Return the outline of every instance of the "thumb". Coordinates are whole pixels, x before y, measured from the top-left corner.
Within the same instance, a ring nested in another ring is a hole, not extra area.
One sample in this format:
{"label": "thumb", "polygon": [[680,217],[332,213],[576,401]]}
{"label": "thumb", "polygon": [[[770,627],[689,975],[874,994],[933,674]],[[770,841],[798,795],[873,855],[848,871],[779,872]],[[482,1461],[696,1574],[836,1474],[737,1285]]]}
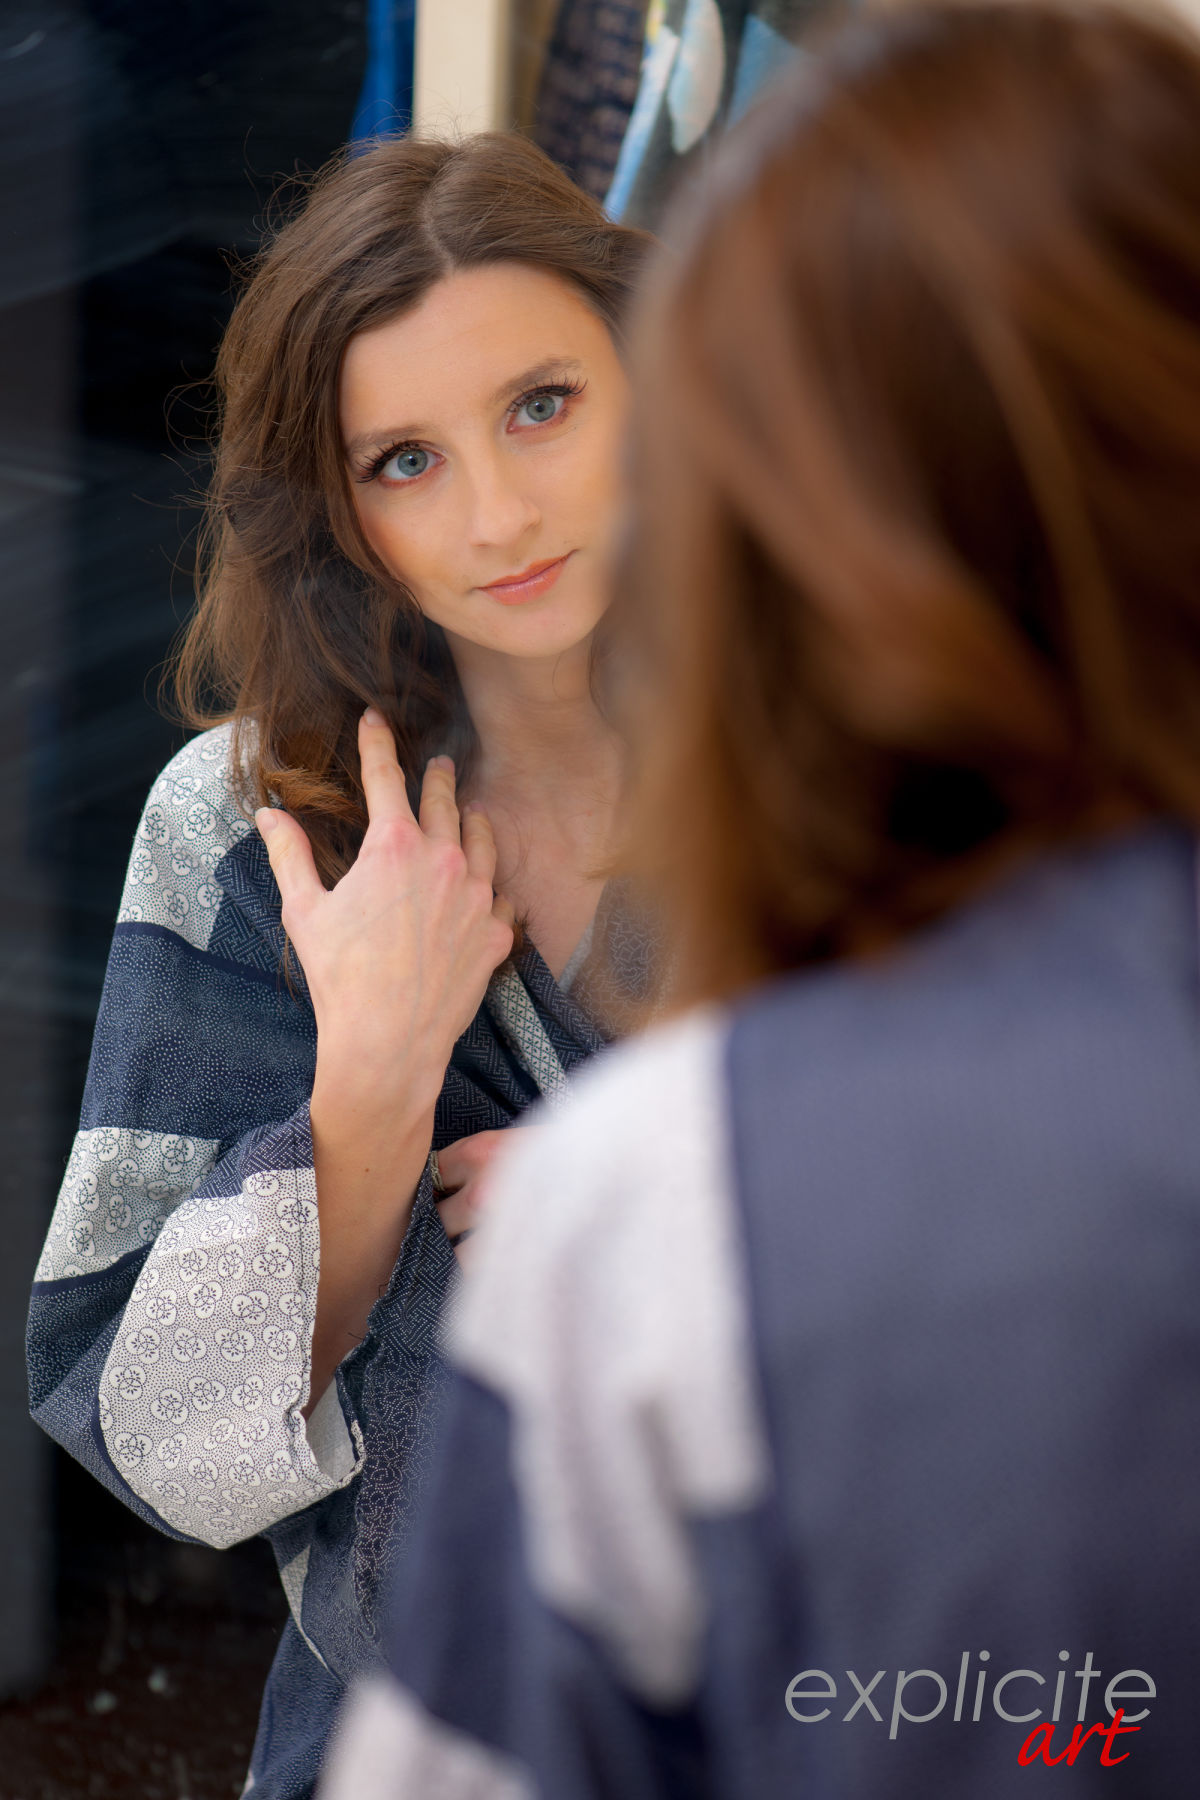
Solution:
{"label": "thumb", "polygon": [[293,921],[307,910],[313,900],[325,892],[316,868],[309,839],[300,824],[283,810],[264,806],[255,812],[255,823],[264,841],[272,872],[280,889],[286,925],[289,914]]}

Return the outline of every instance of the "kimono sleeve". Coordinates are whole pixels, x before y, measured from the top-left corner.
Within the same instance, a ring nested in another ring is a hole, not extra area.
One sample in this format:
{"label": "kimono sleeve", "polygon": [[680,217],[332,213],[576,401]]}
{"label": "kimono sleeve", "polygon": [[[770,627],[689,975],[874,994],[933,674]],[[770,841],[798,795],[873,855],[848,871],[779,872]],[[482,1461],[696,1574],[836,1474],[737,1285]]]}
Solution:
{"label": "kimono sleeve", "polygon": [[80,1123],[37,1271],[26,1334],[31,1410],[36,1421],[144,1519],[171,1533],[222,1547],[255,1534],[345,1485],[363,1464],[361,1432],[339,1376],[305,1423],[320,1250],[308,1109],[315,1063],[315,1023],[303,983],[283,980],[278,896],[260,840],[236,805],[229,776],[229,729],[224,726],[191,742],[157,780],[138,828],[103,989]]}

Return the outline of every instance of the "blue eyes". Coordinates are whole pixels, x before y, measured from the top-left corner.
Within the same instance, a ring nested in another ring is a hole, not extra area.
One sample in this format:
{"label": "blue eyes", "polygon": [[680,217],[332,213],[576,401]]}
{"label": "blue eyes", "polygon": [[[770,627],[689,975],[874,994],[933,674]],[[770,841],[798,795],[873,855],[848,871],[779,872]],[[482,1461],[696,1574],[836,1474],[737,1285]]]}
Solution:
{"label": "blue eyes", "polygon": [[424,474],[431,461],[429,452],[417,447],[408,447],[392,454],[387,461],[380,466],[377,471],[384,479],[405,482]]}
{"label": "blue eyes", "polygon": [[519,419],[524,413],[529,423],[539,424],[548,422],[559,414],[566,405],[567,395],[561,390],[548,390],[526,397],[520,401],[513,416]]}
{"label": "blue eyes", "polygon": [[[414,482],[443,460],[437,452],[411,443],[389,446],[356,476],[358,480],[368,482],[378,478],[391,485],[406,485]],[[584,391],[584,383],[563,381],[527,392],[509,407],[509,429],[515,425],[519,430],[546,425],[561,417],[571,399]]]}

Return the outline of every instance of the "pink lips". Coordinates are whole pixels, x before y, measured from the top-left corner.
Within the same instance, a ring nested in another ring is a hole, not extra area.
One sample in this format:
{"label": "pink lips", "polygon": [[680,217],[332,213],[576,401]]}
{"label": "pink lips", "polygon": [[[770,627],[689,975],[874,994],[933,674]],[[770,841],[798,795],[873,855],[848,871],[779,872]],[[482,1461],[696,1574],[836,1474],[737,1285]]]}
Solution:
{"label": "pink lips", "polygon": [[533,565],[514,576],[484,585],[482,589],[502,604],[515,605],[540,596],[553,585],[573,551],[559,558]]}

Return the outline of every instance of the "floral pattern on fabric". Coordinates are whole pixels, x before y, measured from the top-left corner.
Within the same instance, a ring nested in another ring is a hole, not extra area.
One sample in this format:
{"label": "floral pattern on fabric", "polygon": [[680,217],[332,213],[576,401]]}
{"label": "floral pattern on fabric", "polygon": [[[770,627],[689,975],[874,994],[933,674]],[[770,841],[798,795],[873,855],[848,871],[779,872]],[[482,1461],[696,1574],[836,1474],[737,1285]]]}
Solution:
{"label": "floral pattern on fabric", "polygon": [[76,1136],[36,1274],[37,1281],[59,1280],[96,1272],[152,1241],[179,1196],[188,1193],[206,1175],[216,1159],[218,1141],[170,1133],[138,1131],[112,1126],[80,1131]]}
{"label": "floral pattern on fabric", "polygon": [[175,757],[154,784],[138,826],[117,922],[144,923],[172,930],[196,948],[206,949],[225,894],[214,874],[232,844],[254,829],[235,804],[227,774],[232,726],[224,725],[200,736]]}
{"label": "floral pattern on fabric", "polygon": [[101,1428],[115,1464],[131,1488],[175,1527],[223,1549],[345,1485],[362,1466],[362,1434],[354,1423],[354,1455],[342,1473],[329,1474],[317,1463],[299,1410],[307,1396],[320,1253],[313,1171],[289,1169],[252,1172],[237,1195],[196,1196],[181,1202],[160,1232],[131,1295],[103,1372],[99,1402]]}

